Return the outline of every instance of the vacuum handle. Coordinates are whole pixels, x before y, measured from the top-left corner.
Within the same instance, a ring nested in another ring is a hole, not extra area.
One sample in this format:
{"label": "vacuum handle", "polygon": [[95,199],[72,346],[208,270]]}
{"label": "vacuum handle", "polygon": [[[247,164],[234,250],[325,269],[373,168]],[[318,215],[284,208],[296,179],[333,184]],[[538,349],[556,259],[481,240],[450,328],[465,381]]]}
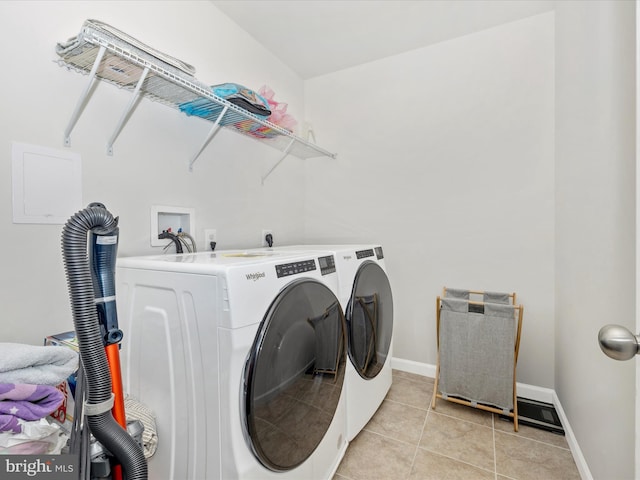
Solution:
{"label": "vacuum handle", "polygon": [[102,233],[90,232],[89,262],[91,266],[92,280],[97,311],[103,337],[104,344],[108,345],[121,342],[123,335],[118,326],[117,312],[115,298],[115,270],[117,254],[119,228],[115,229],[108,233]]}

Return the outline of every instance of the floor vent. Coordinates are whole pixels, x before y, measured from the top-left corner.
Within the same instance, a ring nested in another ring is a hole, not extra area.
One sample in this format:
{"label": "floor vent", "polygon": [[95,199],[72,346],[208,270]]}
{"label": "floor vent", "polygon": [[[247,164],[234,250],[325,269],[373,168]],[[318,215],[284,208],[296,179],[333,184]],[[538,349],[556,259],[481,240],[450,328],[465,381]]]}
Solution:
{"label": "floor vent", "polygon": [[[538,428],[562,435],[566,434],[565,433],[556,411],[552,404],[517,397],[518,409],[518,420],[519,424],[530,426]],[[513,422],[512,418],[506,416],[500,415],[501,419],[506,421]]]}

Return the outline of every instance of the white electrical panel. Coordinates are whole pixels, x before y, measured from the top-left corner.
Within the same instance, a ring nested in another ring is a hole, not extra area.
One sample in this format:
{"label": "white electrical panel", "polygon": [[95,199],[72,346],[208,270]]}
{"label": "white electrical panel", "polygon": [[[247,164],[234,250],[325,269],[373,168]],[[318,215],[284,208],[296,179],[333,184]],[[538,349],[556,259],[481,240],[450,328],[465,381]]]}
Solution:
{"label": "white electrical panel", "polygon": [[12,147],[12,181],[13,223],[50,224],[65,224],[70,217],[83,208],[82,199],[81,158],[79,154],[67,151],[61,151],[45,147],[13,142]]}

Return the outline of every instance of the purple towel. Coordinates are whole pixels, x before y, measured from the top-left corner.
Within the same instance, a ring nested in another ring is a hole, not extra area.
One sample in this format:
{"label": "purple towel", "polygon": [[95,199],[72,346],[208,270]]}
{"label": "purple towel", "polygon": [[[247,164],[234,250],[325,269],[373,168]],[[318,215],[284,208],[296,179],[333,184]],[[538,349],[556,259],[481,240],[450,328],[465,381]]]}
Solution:
{"label": "purple towel", "polygon": [[0,383],[0,432],[4,431],[18,433],[22,432],[22,428],[18,420],[21,419],[27,421],[38,420],[45,417],[57,409],[59,405],[63,402],[64,396],[56,387],[41,385]]}

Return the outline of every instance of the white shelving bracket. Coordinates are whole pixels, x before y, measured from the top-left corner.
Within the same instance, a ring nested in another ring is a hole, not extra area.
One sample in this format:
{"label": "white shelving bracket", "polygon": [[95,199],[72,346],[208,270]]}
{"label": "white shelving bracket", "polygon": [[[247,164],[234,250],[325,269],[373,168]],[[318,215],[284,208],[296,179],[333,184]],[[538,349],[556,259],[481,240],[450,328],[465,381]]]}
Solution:
{"label": "white shelving bracket", "polygon": [[192,172],[193,170],[193,165],[197,159],[209,143],[220,128],[220,123],[222,119],[228,110],[228,106],[225,106],[220,114],[215,121],[209,133],[200,148],[195,154],[192,158],[189,163],[189,171]]}
{"label": "white shelving bracket", "polygon": [[115,129],[107,144],[107,155],[112,156],[113,154],[113,145],[117,137],[120,133],[135,106],[137,101],[140,96],[141,88],[149,72],[149,68],[147,65],[144,69],[139,80],[138,81],[132,96]]}
{"label": "white shelving bracket", "polygon": [[283,152],[283,154],[279,160],[270,168],[262,178],[261,182],[264,186],[264,182],[269,175],[273,172],[288,155],[296,140],[295,138],[292,138],[289,144],[285,149]]}
{"label": "white shelving bracket", "polygon": [[104,46],[100,46],[99,51],[97,55],[92,68],[89,74],[89,78],[85,89],[80,97],[72,114],[72,116],[64,133],[64,144],[66,147],[70,147],[70,135],[79,117],[87,102],[90,95],[91,89],[96,79],[96,74],[99,66],[105,53],[106,49]]}

